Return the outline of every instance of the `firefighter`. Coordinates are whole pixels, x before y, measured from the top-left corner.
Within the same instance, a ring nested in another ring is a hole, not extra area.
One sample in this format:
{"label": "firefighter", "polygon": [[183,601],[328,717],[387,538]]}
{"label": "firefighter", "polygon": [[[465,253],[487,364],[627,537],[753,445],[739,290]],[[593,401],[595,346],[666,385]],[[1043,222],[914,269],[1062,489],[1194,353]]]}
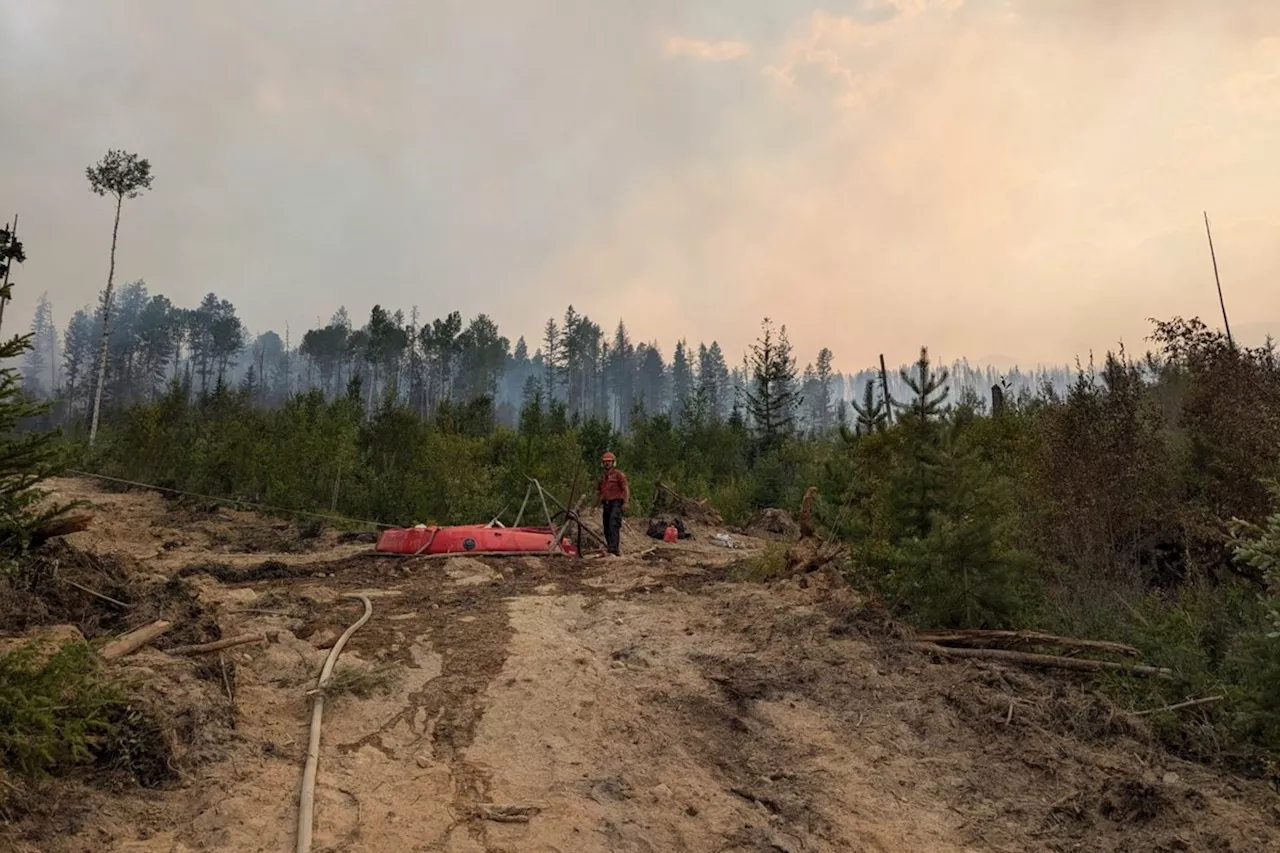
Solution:
{"label": "firefighter", "polygon": [[620,536],[624,511],[629,509],[630,492],[627,477],[616,465],[616,456],[611,452],[605,452],[602,457],[603,472],[596,484],[596,496],[594,506],[603,506],[602,521],[608,550],[611,555],[620,556]]}

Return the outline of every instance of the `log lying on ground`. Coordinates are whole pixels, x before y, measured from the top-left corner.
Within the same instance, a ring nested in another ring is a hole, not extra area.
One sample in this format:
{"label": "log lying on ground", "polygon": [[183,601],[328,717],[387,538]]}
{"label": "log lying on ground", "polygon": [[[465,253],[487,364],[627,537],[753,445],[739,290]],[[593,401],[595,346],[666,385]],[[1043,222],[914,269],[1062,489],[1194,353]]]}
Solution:
{"label": "log lying on ground", "polygon": [[99,653],[104,660],[114,660],[129,654],[143,647],[168,631],[173,626],[170,621],[160,620],[129,632],[104,646]]}
{"label": "log lying on ground", "polygon": [[78,513],[56,517],[40,525],[31,533],[30,544],[32,548],[38,547],[50,539],[68,535],[88,529],[93,519],[93,515],[89,513]]}
{"label": "log lying on ground", "polygon": [[260,633],[224,639],[208,643],[175,647],[168,650],[169,654],[182,656],[209,653],[249,643],[263,642],[267,639],[265,634]]}
{"label": "log lying on ground", "polygon": [[1102,671],[1117,671],[1135,675],[1159,677],[1169,677],[1173,672],[1166,668],[1098,660],[1065,657],[999,649],[953,648],[926,642],[916,642],[909,645],[915,650],[939,656],[990,660],[1021,665],[1095,672]]}
{"label": "log lying on ground", "polygon": [[918,631],[915,636],[919,641],[951,646],[989,647],[1046,645],[1067,648],[1112,652],[1132,657],[1140,657],[1140,651],[1131,645],[1111,641],[1083,639],[1064,637],[1036,631],[1024,631],[972,629],[968,630],[934,630]]}

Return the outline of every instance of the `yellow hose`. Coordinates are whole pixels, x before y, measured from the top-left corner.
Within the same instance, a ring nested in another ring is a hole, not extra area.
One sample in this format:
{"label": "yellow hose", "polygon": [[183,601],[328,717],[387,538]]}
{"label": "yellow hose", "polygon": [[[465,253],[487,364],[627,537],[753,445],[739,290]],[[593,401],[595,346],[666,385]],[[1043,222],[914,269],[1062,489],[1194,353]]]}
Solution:
{"label": "yellow hose", "polygon": [[372,614],[372,604],[369,598],[362,594],[347,594],[343,598],[360,600],[364,605],[364,614],[345,631],[334,645],[325,661],[318,681],[313,703],[309,744],[302,786],[298,822],[296,853],[310,853],[311,848],[314,808],[314,791],[317,773],[324,694],[323,689],[330,677],[334,665],[342,649],[352,634],[369,620]]}

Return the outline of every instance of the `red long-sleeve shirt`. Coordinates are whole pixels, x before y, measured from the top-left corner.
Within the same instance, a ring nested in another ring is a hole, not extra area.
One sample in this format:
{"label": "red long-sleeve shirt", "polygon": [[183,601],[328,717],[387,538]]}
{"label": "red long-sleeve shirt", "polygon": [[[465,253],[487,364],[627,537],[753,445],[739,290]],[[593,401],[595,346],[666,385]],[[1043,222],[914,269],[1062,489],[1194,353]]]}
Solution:
{"label": "red long-sleeve shirt", "polygon": [[629,487],[626,475],[620,470],[615,467],[608,470],[599,478],[596,485],[598,499],[602,501],[617,500],[629,500]]}

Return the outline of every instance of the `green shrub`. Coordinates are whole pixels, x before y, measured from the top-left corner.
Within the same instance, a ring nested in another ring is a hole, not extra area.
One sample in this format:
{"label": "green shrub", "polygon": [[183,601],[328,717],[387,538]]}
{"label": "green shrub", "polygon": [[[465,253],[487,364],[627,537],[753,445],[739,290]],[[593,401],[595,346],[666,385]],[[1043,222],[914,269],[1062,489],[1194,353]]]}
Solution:
{"label": "green shrub", "polygon": [[89,645],[82,642],[68,642],[49,655],[46,642],[34,641],[0,655],[0,765],[27,775],[41,775],[63,771],[75,765],[89,763],[108,745],[115,727],[111,720],[126,703],[121,689],[101,673]]}

